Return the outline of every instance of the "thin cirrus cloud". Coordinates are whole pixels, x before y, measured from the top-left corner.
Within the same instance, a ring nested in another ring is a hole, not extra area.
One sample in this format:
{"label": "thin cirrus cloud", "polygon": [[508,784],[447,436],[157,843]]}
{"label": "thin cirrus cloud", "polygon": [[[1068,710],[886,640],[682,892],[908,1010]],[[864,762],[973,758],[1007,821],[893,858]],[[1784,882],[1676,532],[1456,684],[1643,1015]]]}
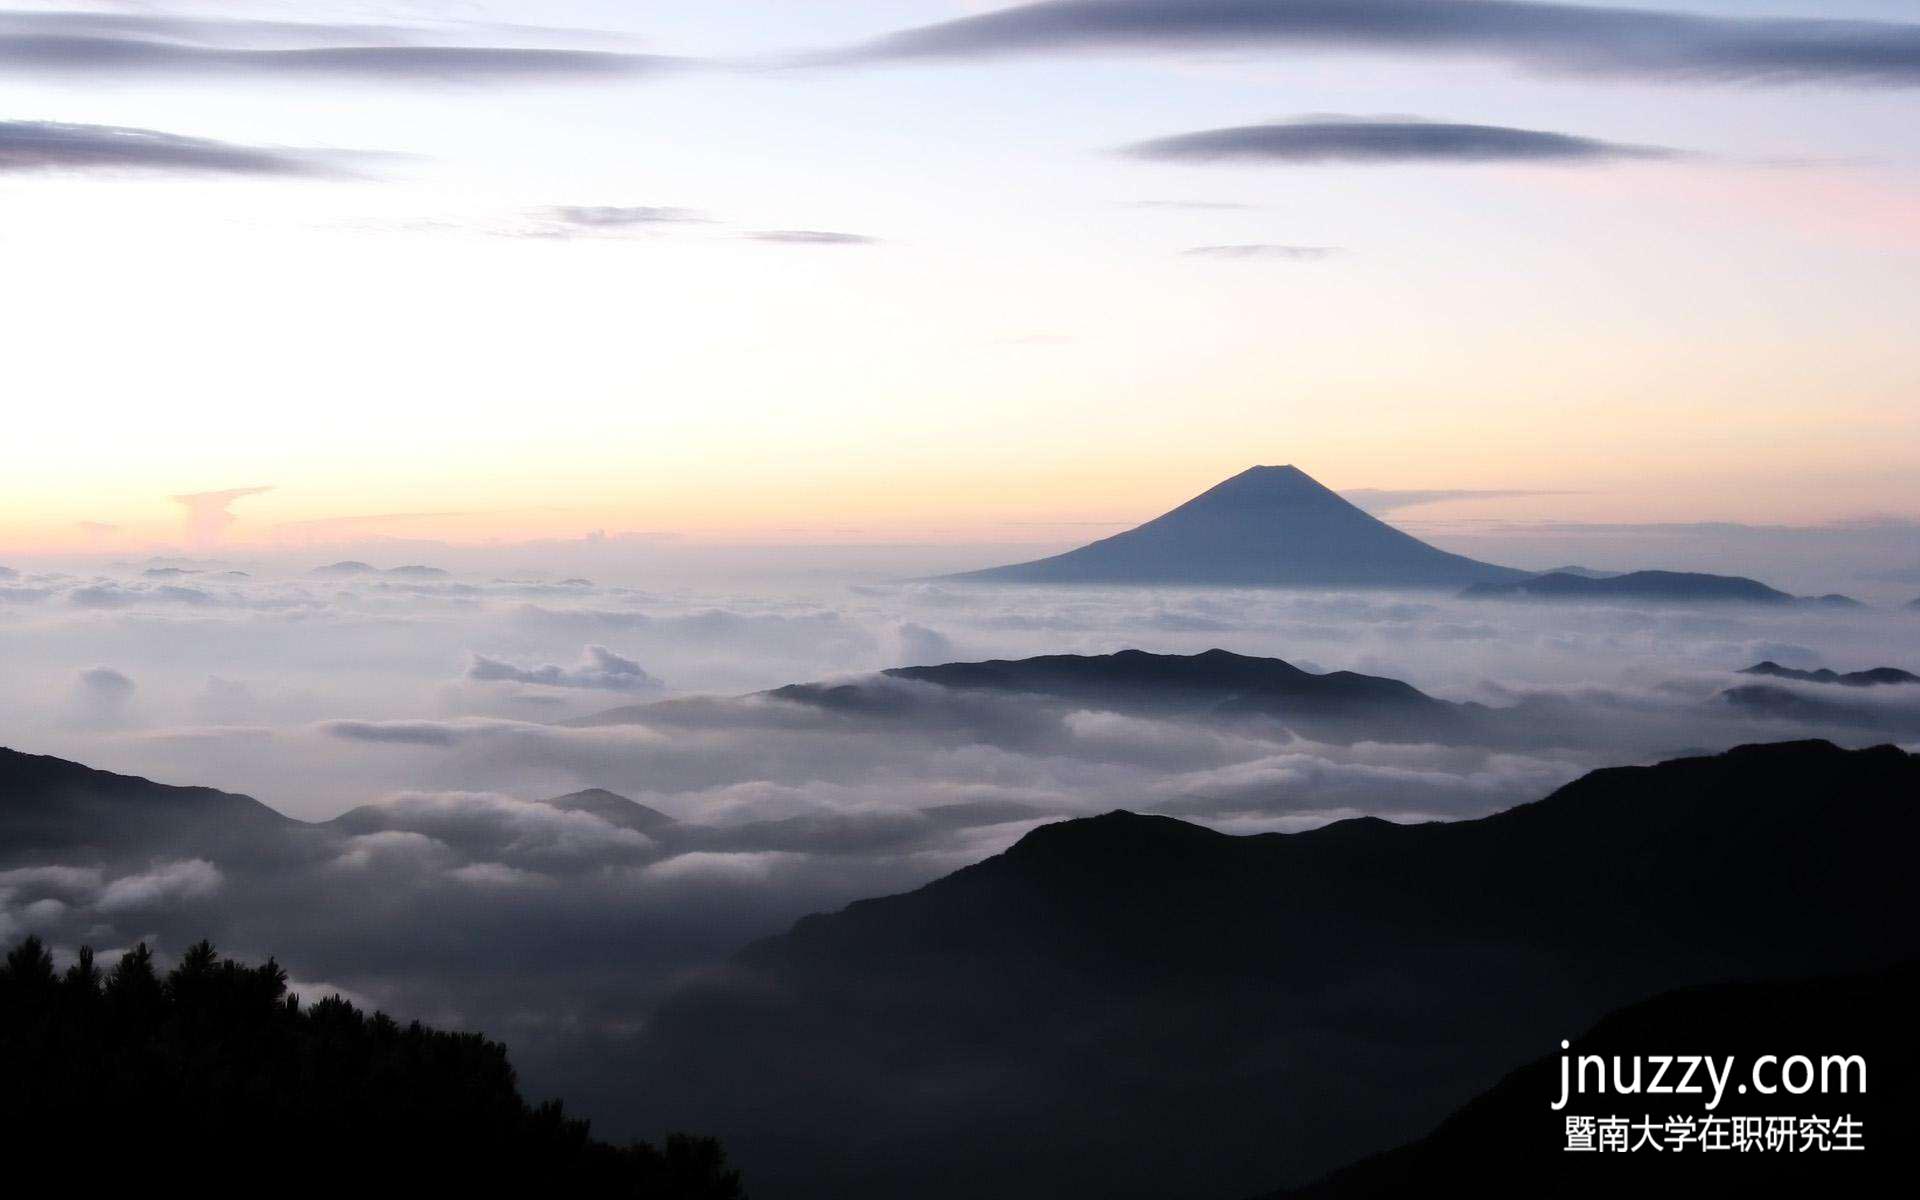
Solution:
{"label": "thin cirrus cloud", "polygon": [[687,208],[660,206],[556,206],[546,211],[549,216],[567,225],[588,228],[605,229],[667,224],[707,223],[710,219],[703,213]]}
{"label": "thin cirrus cloud", "polygon": [[289,22],[178,18],[59,11],[0,13],[0,66],[16,73],[112,77],[165,76],[200,80],[240,75],[286,78],[312,77],[377,82],[503,83],[616,78],[656,73],[685,62],[672,57],[611,50],[525,45],[474,45],[423,41],[420,32],[396,26],[308,24]]}
{"label": "thin cirrus cloud", "polygon": [[878,244],[881,239],[856,233],[815,230],[762,230],[742,234],[749,240],[772,243],[802,245],[836,245],[849,246]]}
{"label": "thin cirrus cloud", "polygon": [[308,152],[254,147],[140,128],[37,121],[0,121],[0,174],[49,171],[135,171],[260,176],[316,176],[336,173],[324,156]]}
{"label": "thin cirrus cloud", "polygon": [[1050,0],[899,31],[829,57],[840,62],[983,57],[1048,52],[1275,48],[1479,57],[1538,72],[1655,81],[1739,83],[1769,85],[1817,82],[1861,86],[1920,86],[1920,24],[1887,21],[1770,17],[1720,17],[1681,12],[1497,0]]}
{"label": "thin cirrus cloud", "polygon": [[1270,260],[1296,262],[1320,261],[1343,253],[1340,247],[1327,246],[1272,244],[1222,244],[1191,247],[1180,252],[1185,256],[1191,257],[1234,260]]}
{"label": "thin cirrus cloud", "polygon": [[1376,118],[1319,115],[1280,122],[1205,130],[1149,140],[1122,148],[1132,157],[1176,162],[1317,164],[1326,163],[1573,163],[1676,158],[1681,152],[1661,147],[1624,144],[1575,135],[1502,126],[1432,121],[1402,117]]}

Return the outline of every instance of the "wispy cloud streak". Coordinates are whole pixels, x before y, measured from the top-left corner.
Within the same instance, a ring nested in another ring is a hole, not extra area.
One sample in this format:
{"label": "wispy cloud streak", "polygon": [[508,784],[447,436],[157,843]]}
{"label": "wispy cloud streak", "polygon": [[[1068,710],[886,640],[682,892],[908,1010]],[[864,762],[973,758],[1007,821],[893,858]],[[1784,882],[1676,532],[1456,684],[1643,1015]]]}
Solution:
{"label": "wispy cloud streak", "polygon": [[1280,122],[1205,130],[1145,141],[1124,148],[1124,153],[1141,158],[1188,162],[1353,163],[1450,162],[1591,162],[1628,159],[1661,159],[1679,157],[1678,151],[1660,147],[1623,144],[1570,134],[1491,125],[1430,121],[1408,118],[1370,118],[1318,115]]}
{"label": "wispy cloud streak", "polygon": [[1101,50],[1242,50],[1253,47],[1318,51],[1362,51],[1481,57],[1531,71],[1643,80],[1718,82],[1770,85],[1817,82],[1865,86],[1920,86],[1920,24],[1861,20],[1719,17],[1688,13],[1506,0],[1050,0],[900,31],[831,57],[838,61],[881,61]]}

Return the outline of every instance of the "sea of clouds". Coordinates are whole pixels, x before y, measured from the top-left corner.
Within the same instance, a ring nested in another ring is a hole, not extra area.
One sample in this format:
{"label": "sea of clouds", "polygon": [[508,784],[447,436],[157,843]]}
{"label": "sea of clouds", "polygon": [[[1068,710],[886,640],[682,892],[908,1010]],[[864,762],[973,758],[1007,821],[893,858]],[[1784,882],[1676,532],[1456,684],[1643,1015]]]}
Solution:
{"label": "sea of clouds", "polygon": [[[341,990],[412,1016],[484,1028],[512,1044],[534,1089],[578,1093],[620,1133],[619,1084],[604,1072],[664,991],[808,912],[913,887],[1003,849],[1039,823],[1121,807],[1171,813],[1233,832],[1290,831],[1361,813],[1414,821],[1478,816],[1537,798],[1588,770],[1761,740],[1820,735],[1851,744],[1920,741],[1920,690],[1779,685],[1821,701],[1844,689],[1850,715],[1835,719],[1755,715],[1718,698],[1762,658],[1794,667],[1920,666],[1920,613],[1890,607],[1662,608],[1475,603],[1429,594],[1006,588],[806,572],[764,583],[567,574],[502,553],[499,562],[315,574],[312,557],[13,567],[0,582],[0,744],[162,781],[240,791],[305,822],[272,843],[174,855],[35,855],[14,846],[0,868],[0,936],[40,932],[64,949],[155,941],[165,953],[203,935],[242,955],[277,954],[311,990]],[[872,678],[883,667],[1054,653],[1196,652],[1214,647],[1402,679],[1439,698],[1514,709],[1513,734],[1494,745],[1315,742],[1280,725],[1121,713]],[[541,800],[602,787],[657,810],[676,824],[647,830]],[[872,706],[819,708],[756,694],[812,679],[848,682],[871,693]]]}

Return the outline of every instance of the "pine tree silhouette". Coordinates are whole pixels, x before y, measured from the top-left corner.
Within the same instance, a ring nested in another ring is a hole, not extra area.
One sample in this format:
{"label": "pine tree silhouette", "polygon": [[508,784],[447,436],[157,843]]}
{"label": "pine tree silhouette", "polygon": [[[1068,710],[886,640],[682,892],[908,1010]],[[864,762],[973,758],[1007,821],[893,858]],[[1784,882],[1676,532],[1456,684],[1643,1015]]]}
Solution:
{"label": "pine tree silhouette", "polygon": [[741,1180],[713,1139],[673,1134],[659,1147],[642,1143],[617,1146],[592,1139],[587,1121],[569,1117],[557,1100],[530,1107],[521,1096],[505,1047],[478,1034],[442,1031],[362,1011],[337,995],[306,1006],[287,992],[287,974],[274,959],[253,967],[224,957],[206,940],[191,946],[162,978],[145,943],[127,952],[103,975],[88,947],[60,974],[44,942],[29,936],[9,951],[0,967],[0,1140],[49,1164],[79,1162],[97,1170],[191,1161],[195,1193],[212,1195],[311,1194],[415,1188],[493,1195],[508,1191],[671,1200],[742,1200]]}

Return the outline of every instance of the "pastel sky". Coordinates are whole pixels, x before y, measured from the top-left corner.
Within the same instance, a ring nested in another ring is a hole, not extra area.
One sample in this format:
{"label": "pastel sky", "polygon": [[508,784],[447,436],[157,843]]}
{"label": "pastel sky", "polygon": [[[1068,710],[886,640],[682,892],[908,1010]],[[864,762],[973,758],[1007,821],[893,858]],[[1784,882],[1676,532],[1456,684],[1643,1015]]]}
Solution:
{"label": "pastel sky", "polygon": [[[668,530],[697,537],[1003,538],[1026,526],[1143,518],[1252,463],[1294,462],[1333,487],[1551,492],[1482,504],[1557,520],[1811,522],[1920,514],[1920,29],[1911,0],[1676,0],[1684,9],[1431,0],[1146,0],[1002,7],[959,0],[490,0],[20,5],[0,14],[0,318],[8,466],[0,475],[0,550],[68,549],[171,539],[294,540],[344,525],[463,540],[579,536],[589,530]],[[171,496],[259,488],[202,518]]]}

